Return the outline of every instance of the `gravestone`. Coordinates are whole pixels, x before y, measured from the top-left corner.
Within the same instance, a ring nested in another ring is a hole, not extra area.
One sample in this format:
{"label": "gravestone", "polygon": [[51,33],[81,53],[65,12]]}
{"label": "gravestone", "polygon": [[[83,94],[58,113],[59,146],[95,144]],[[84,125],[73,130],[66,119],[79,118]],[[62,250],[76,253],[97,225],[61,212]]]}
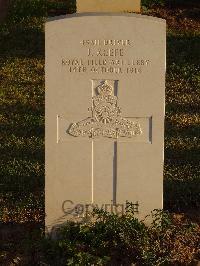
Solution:
{"label": "gravestone", "polygon": [[108,0],[110,1],[106,0],[77,0],[77,13],[88,12],[140,12],[140,0]]}
{"label": "gravestone", "polygon": [[46,24],[46,186],[45,190],[46,200],[46,227],[51,228],[63,223],[67,220],[79,218],[87,216],[93,206],[119,214],[124,213],[128,202],[132,202],[136,218],[143,219],[154,209],[162,209],[163,181],[163,176],[165,81],[165,46],[166,26],[164,20],[157,18],[135,14],[123,14],[89,13],[87,14],[75,14],[49,20]]}

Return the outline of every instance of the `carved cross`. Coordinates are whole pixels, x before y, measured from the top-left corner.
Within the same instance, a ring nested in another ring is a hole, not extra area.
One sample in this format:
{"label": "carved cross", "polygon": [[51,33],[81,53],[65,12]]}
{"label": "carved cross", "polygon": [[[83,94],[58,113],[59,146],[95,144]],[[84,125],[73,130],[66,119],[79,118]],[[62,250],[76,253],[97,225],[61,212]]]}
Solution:
{"label": "carved cross", "polygon": [[[91,116],[86,118],[82,120],[71,124],[67,131],[68,134],[75,137],[83,137],[92,139],[92,204],[95,201],[94,192],[94,141],[101,138],[114,139],[113,156],[113,192],[112,201],[114,205],[118,201],[116,197],[117,193],[117,139],[122,138],[136,138],[143,134],[141,126],[137,120],[133,117],[129,118],[123,117],[120,107],[118,105],[118,99],[115,92],[115,88],[110,84],[109,80],[100,80],[98,86],[94,86],[92,96],[92,107],[88,109],[91,113]],[[112,81],[113,85],[116,81]]]}

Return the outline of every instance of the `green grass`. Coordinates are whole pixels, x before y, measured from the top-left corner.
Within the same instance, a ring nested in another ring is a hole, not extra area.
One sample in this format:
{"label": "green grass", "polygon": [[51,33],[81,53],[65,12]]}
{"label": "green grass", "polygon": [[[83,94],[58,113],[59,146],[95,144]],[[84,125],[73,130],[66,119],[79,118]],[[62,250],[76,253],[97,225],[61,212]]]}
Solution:
{"label": "green grass", "polygon": [[[1,99],[0,103],[1,109],[1,114],[0,118],[1,124],[1,143],[0,150],[1,154],[0,177],[1,194],[2,202],[0,209],[0,214],[4,221],[14,221],[23,222],[30,208],[29,201],[41,202],[38,209],[38,204],[32,205],[31,210],[32,215],[31,220],[36,219],[40,219],[44,210],[44,203],[43,199],[44,189],[44,24],[45,18],[40,16],[36,17],[29,17],[18,19],[14,16],[10,15],[7,22],[0,29],[0,61]],[[39,208],[41,214],[34,216],[34,211],[37,212]]]}
{"label": "green grass", "polygon": [[200,56],[198,51],[200,43],[200,32],[196,31],[192,32],[188,31],[174,31],[169,26],[167,41],[167,69],[166,92],[166,119],[165,142],[165,161],[164,198],[165,208],[176,211],[185,211],[188,209],[198,209],[200,205],[200,169],[199,165],[200,153],[200,102]]}

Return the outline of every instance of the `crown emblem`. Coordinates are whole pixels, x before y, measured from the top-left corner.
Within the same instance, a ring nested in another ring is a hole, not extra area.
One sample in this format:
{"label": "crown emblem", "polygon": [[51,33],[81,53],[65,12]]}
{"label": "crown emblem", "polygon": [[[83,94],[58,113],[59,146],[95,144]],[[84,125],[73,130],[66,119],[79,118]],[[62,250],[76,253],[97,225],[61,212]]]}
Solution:
{"label": "crown emblem", "polygon": [[113,91],[113,87],[106,82],[108,81],[104,81],[103,84],[99,85],[97,88],[98,94],[101,96],[105,96],[112,95]]}

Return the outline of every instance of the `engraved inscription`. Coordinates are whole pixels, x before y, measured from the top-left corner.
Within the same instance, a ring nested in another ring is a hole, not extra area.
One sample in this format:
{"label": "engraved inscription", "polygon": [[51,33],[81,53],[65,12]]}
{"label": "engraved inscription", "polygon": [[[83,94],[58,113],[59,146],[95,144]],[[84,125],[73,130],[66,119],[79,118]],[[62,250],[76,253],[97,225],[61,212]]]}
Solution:
{"label": "engraved inscription", "polygon": [[69,127],[68,132],[71,135],[75,137],[79,137],[79,136],[92,138],[99,137],[115,138],[114,139],[121,137],[129,137],[129,138],[143,134],[142,133],[141,127],[138,122],[134,122],[121,116],[121,111],[118,105],[118,98],[114,94],[114,89],[107,81],[103,81],[96,89],[96,95],[92,99],[92,106],[89,110],[91,111],[91,116],[81,121],[74,123]]}
{"label": "engraved inscription", "polygon": [[135,43],[131,40],[99,39],[91,40],[85,39],[87,40],[81,40],[80,43],[83,53],[83,57],[66,58],[62,58],[61,61],[62,66],[66,69],[68,73],[75,73],[79,74],[81,73],[104,74],[113,74],[120,75],[124,74],[133,75],[139,75],[143,73],[143,71],[151,66],[151,60],[145,57],[141,57],[129,58],[128,53],[134,47]]}
{"label": "engraved inscription", "polygon": [[102,45],[107,46],[105,45],[116,46],[131,46],[132,44],[131,40],[121,40],[107,39],[103,40],[99,39],[97,40],[82,40],[80,43],[84,46],[98,46]]}
{"label": "engraved inscription", "polygon": [[89,47],[88,52],[88,54],[86,55],[91,56],[95,56],[99,57],[97,56],[112,57],[123,56],[124,54],[124,53],[123,49],[98,49],[94,51],[92,51]]}

